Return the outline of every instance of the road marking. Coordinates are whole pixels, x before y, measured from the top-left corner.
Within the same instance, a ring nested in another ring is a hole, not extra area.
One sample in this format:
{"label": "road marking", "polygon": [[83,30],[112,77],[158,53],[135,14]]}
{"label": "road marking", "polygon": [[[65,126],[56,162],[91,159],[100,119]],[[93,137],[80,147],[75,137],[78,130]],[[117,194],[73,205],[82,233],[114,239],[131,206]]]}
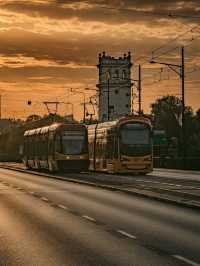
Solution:
{"label": "road marking", "polygon": [[178,187],[182,187],[183,185],[171,183],[161,182],[158,181],[144,180],[137,179],[136,181],[139,182],[150,183],[154,184],[167,185]]}
{"label": "road marking", "polygon": [[83,218],[88,220],[92,222],[96,222],[96,220],[95,219],[91,217],[86,215],[82,215]]}
{"label": "road marking", "polygon": [[49,201],[48,198],[44,197],[41,197],[41,200],[48,202]]}
{"label": "road marking", "polygon": [[177,259],[178,259],[189,264],[189,265],[196,266],[200,266],[200,263],[197,263],[191,260],[179,255],[171,255],[174,257]]}
{"label": "road marking", "polygon": [[34,195],[35,193],[36,192],[30,191],[28,191],[29,194]]}
{"label": "road marking", "polygon": [[64,205],[61,204],[56,206],[60,207],[59,208],[67,210],[68,208]]}
{"label": "road marking", "polygon": [[122,230],[117,230],[117,232],[127,237],[132,239],[136,239],[136,236],[133,235],[126,232]]}

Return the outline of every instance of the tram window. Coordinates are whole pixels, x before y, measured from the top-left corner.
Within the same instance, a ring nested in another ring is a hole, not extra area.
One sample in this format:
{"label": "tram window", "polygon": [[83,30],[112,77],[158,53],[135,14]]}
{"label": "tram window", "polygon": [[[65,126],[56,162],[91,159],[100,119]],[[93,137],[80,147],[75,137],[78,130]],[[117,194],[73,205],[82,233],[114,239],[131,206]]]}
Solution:
{"label": "tram window", "polygon": [[36,151],[36,147],[34,138],[33,136],[32,143],[32,153],[33,159],[35,157]]}
{"label": "tram window", "polygon": [[32,137],[30,137],[29,147],[30,157],[32,160],[33,156],[33,144]]}
{"label": "tram window", "polygon": [[43,159],[45,155],[45,140],[43,136],[41,139],[41,153]]}
{"label": "tram window", "polygon": [[42,160],[43,152],[43,144],[42,135],[40,138],[40,157]]}
{"label": "tram window", "polygon": [[44,136],[43,139],[43,158],[46,159],[47,155],[47,143],[46,136]]}
{"label": "tram window", "polygon": [[36,138],[36,144],[35,142],[36,148],[36,156],[39,157],[40,153],[40,148],[39,150],[40,144],[40,139],[38,135]]}
{"label": "tram window", "polygon": [[26,143],[26,154],[28,157],[29,153],[29,141],[27,136]]}
{"label": "tram window", "polygon": [[55,146],[56,144],[56,150],[57,152],[61,152],[61,136],[60,135],[56,135]]}
{"label": "tram window", "polygon": [[114,135],[109,135],[107,141],[107,148],[106,146],[107,156],[108,158],[112,158],[113,156],[113,152],[114,148],[113,145]]}
{"label": "tram window", "polygon": [[49,139],[49,142],[48,146],[49,144],[48,149],[48,153],[49,155],[53,155],[54,152],[53,141],[52,139]]}
{"label": "tram window", "polygon": [[38,140],[38,149],[39,157],[41,160],[42,154],[42,142],[41,135]]}
{"label": "tram window", "polygon": [[48,139],[46,134],[44,141],[44,146],[45,150],[44,151],[44,156],[46,160],[48,156]]}
{"label": "tram window", "polygon": [[133,124],[128,124],[124,125],[121,129],[121,140],[123,144],[130,145],[136,145],[141,144],[139,145],[145,144],[149,144],[150,140],[149,135],[150,137],[150,129],[145,125],[137,123]]}
{"label": "tram window", "polygon": [[27,140],[25,138],[24,143],[24,148],[23,152],[24,150],[23,155],[25,155],[27,156]]}

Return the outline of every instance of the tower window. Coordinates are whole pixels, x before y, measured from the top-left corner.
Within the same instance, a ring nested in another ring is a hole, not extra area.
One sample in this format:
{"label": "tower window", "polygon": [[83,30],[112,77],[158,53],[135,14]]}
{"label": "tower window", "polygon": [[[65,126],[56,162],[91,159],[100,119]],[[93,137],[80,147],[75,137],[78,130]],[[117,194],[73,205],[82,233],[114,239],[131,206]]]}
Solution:
{"label": "tower window", "polygon": [[126,104],[126,108],[130,107],[128,106],[130,105]]}
{"label": "tower window", "polygon": [[111,71],[109,70],[107,70],[105,74],[105,78],[106,80],[111,79]]}
{"label": "tower window", "polygon": [[128,93],[126,93],[127,98],[129,96],[131,95]]}
{"label": "tower window", "polygon": [[119,78],[119,70],[115,70],[115,78]]}
{"label": "tower window", "polygon": [[122,78],[125,79],[126,79],[126,70],[123,70],[122,73]]}
{"label": "tower window", "polygon": [[120,93],[119,92],[116,88],[115,93],[116,94]]}

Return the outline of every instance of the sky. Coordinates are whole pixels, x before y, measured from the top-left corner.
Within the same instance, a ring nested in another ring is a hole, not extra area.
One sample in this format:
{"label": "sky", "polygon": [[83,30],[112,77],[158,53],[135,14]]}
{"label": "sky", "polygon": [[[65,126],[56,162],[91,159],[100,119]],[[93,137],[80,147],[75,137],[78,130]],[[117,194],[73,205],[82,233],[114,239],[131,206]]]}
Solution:
{"label": "sky", "polygon": [[[0,0],[0,90],[2,101],[2,118],[21,118],[25,119],[28,115],[35,114],[41,115],[47,113],[43,101],[60,101],[59,114],[71,114],[72,106],[69,102],[73,103],[74,114],[77,119],[81,119],[82,114],[83,90],[86,94],[86,100],[95,93],[96,85],[98,81],[98,71],[96,66],[98,62],[98,54],[103,51],[113,56],[118,57],[130,51],[132,55],[132,78],[137,79],[138,63],[142,68],[142,107],[145,112],[149,112],[151,103],[163,95],[172,94],[180,97],[180,80],[177,74],[164,65],[148,63],[152,58],[158,62],[163,62],[177,65],[181,64],[180,47],[185,46],[185,65],[186,77],[185,88],[186,92],[185,96],[186,104],[191,106],[195,112],[200,106],[200,0],[181,1],[169,0],[91,0],[76,1],[58,0]],[[137,111],[137,96],[135,96],[133,108]],[[28,100],[32,101],[31,105],[26,104]],[[91,105],[86,106],[90,112]],[[91,88],[85,92],[85,88]],[[74,88],[73,93],[70,88]]]}

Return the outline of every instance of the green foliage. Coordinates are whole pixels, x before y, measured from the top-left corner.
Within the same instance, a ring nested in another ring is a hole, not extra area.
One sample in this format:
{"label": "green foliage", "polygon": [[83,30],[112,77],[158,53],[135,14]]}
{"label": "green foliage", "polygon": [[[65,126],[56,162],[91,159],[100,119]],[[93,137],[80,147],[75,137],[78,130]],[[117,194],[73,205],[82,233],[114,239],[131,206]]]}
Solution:
{"label": "green foliage", "polygon": [[[151,105],[151,114],[153,118],[154,129],[159,130],[165,130],[169,143],[171,139],[175,137],[178,140],[179,150],[181,150],[181,133],[182,127],[181,120],[182,104],[179,98],[172,95],[164,96],[156,100],[156,102]],[[185,131],[186,139],[184,144],[186,147],[188,156],[200,156],[200,108],[194,115],[191,107],[185,106]]]}
{"label": "green foliage", "polygon": [[29,116],[28,116],[26,120],[26,122],[36,121],[42,118],[41,117],[41,116],[34,114]]}
{"label": "green foliage", "polygon": [[173,96],[164,96],[163,98],[157,99],[155,103],[151,105],[151,113],[153,116],[154,128],[159,130],[164,129],[167,134],[168,137],[179,137],[180,126],[177,118],[180,118],[181,112],[181,102],[177,97]]}

